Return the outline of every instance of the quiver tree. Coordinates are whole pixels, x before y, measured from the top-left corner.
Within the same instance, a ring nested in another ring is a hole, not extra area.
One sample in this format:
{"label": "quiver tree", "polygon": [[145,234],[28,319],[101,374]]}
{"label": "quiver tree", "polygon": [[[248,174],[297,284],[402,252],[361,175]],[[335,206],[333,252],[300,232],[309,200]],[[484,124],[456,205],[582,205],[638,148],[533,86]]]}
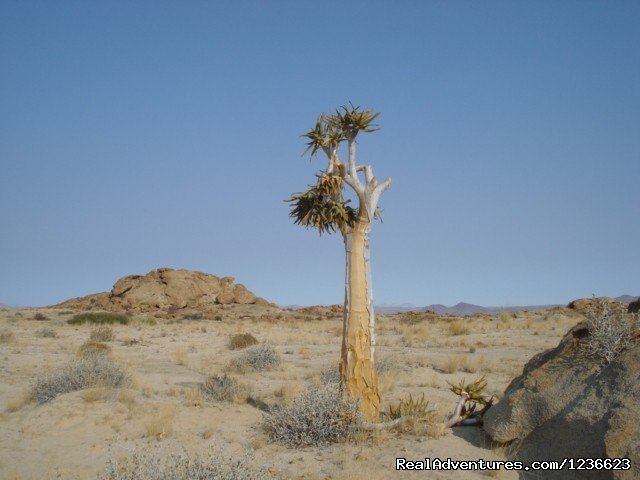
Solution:
{"label": "quiver tree", "polygon": [[[373,123],[379,114],[350,104],[330,115],[321,114],[314,128],[304,135],[308,140],[306,152],[310,151],[312,157],[322,151],[327,157],[327,167],[317,175],[317,182],[304,193],[294,194],[290,200],[292,207],[291,215],[297,224],[318,229],[320,233],[340,232],[344,240],[346,261],[344,313],[340,372],[342,388],[348,397],[359,402],[361,412],[370,420],[377,420],[380,410],[380,401],[375,363],[375,321],[372,292],[369,246],[370,223],[378,216],[378,203],[381,195],[391,184],[391,178],[379,184],[374,175],[371,165],[356,163],[356,139],[359,133],[368,133],[378,129]],[[344,197],[345,184],[352,190],[359,203],[353,207]],[[341,143],[348,146],[348,158],[345,164],[340,158],[339,153]]]}

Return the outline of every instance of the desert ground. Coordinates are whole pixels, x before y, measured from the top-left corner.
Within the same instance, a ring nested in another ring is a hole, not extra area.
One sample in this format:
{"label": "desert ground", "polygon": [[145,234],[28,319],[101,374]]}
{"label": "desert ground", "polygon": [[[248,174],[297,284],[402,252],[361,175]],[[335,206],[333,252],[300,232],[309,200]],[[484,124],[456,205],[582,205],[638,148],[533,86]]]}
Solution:
{"label": "desert ground", "polygon": [[[341,339],[341,318],[326,309],[304,311],[295,315],[273,313],[273,308],[254,305],[227,305],[208,318],[163,319],[133,314],[128,325],[110,325],[114,338],[103,340],[110,350],[108,355],[128,372],[129,380],[122,388],[95,387],[61,395],[41,405],[29,398],[30,388],[39,377],[58,370],[75,357],[97,327],[93,325],[71,325],[66,322],[78,312],[58,309],[3,309],[0,314],[0,478],[11,480],[42,479],[93,479],[104,471],[107,460],[126,457],[136,450],[147,447],[162,452],[184,451],[206,455],[212,448],[232,457],[247,451],[277,479],[358,479],[421,478],[441,479],[518,478],[516,472],[395,472],[395,458],[450,457],[457,460],[504,459],[508,453],[504,447],[492,445],[479,427],[440,428],[437,422],[445,420],[456,400],[447,383],[486,375],[489,393],[498,396],[532,356],[556,345],[564,333],[582,318],[568,309],[463,317],[440,317],[433,315],[379,315],[377,321],[377,356],[383,367],[380,374],[381,395],[384,407],[403,398],[424,396],[435,411],[436,422],[427,429],[361,434],[344,443],[315,447],[294,448],[271,442],[261,427],[265,413],[255,405],[285,404],[305,389],[321,384],[324,373],[337,370]],[[259,342],[271,344],[282,359],[276,369],[260,372],[229,371],[229,362],[243,353],[229,348],[229,340],[238,333],[251,333]],[[208,376],[228,372],[246,388],[246,395],[231,402],[211,401],[199,389]]]}

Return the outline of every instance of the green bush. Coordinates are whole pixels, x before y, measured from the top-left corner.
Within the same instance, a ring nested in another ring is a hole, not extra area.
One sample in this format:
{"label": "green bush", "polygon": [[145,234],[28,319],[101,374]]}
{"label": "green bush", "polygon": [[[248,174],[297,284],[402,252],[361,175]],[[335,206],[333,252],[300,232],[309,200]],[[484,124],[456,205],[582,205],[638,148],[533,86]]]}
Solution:
{"label": "green bush", "polygon": [[81,325],[86,323],[93,324],[119,324],[126,325],[130,322],[130,318],[123,314],[104,312],[89,312],[85,313],[77,314],[66,322],[71,325]]}

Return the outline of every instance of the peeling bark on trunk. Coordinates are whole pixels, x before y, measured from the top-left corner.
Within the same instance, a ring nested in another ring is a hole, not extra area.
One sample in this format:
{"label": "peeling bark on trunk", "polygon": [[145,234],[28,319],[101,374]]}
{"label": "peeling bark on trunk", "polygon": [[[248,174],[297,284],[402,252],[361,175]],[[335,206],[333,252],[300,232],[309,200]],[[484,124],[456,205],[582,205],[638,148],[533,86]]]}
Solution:
{"label": "peeling bark on trunk", "polygon": [[367,215],[361,215],[352,229],[345,234],[346,264],[345,303],[341,362],[340,368],[341,382],[347,396],[360,402],[360,410],[368,420],[378,420],[380,408],[380,401],[375,363],[374,311],[373,307],[369,260],[368,235],[370,227],[370,221]]}

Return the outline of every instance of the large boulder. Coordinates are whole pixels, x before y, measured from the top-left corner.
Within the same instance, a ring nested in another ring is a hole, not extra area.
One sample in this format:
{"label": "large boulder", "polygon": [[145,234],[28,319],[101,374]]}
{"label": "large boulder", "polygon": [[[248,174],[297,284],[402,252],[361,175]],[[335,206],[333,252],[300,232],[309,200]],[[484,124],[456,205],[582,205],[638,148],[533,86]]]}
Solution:
{"label": "large boulder", "polygon": [[165,314],[175,316],[186,311],[212,312],[217,305],[240,304],[258,304],[262,306],[273,305],[256,296],[243,285],[234,283],[233,277],[217,277],[213,275],[196,271],[161,268],[144,275],[129,275],[118,280],[114,285],[112,291],[69,300],[58,305],[58,307],[87,310],[128,311],[143,313]]}
{"label": "large boulder", "polygon": [[557,347],[537,355],[527,363],[522,374],[511,382],[500,402],[487,411],[484,417],[484,429],[493,440],[503,443],[512,442],[517,446],[515,456],[519,460],[530,462],[536,460],[554,460],[561,461],[565,458],[603,458],[623,457],[631,459],[632,469],[628,471],[578,470],[544,471],[544,479],[623,479],[640,478],[640,425],[637,421],[640,411],[640,345],[636,344],[622,353],[607,365],[584,354],[584,346],[589,339],[589,330],[586,322],[581,322],[568,332]]}

